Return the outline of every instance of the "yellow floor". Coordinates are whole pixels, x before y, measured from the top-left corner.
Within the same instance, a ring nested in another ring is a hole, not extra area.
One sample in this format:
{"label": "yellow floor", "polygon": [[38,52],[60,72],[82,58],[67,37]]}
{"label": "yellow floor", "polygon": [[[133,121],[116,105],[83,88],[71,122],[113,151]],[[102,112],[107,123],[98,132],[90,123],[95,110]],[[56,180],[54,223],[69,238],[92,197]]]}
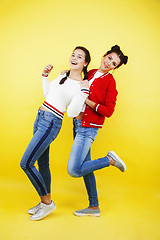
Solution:
{"label": "yellow floor", "polygon": [[[104,176],[105,170],[102,175],[101,172],[97,172],[96,174],[101,212],[101,217],[77,217],[73,215],[73,211],[87,206],[87,199],[82,179],[72,179],[67,174],[63,177],[55,174],[52,180],[53,199],[56,203],[57,209],[43,220],[39,221],[30,221],[26,210],[38,202],[38,197],[27,178],[23,181],[19,182],[13,179],[12,180],[4,178],[0,180],[1,197],[0,202],[0,227],[1,225],[0,236],[1,240],[16,240],[51,239],[61,240],[62,239],[98,239],[121,240],[156,240],[160,239],[159,220],[159,196],[156,190],[147,189],[147,186],[143,186],[136,184],[129,184],[120,177],[120,181],[115,180],[113,175],[106,183],[106,176]],[[119,174],[117,170],[116,174]]]}
{"label": "yellow floor", "polygon": [[[159,19],[160,13],[160,0],[116,0],[112,1],[102,0],[89,0],[85,1],[63,0],[59,1],[47,0],[0,0],[1,41],[0,48],[1,57],[0,62],[1,70],[0,74],[1,78],[0,93],[1,98],[0,139],[1,152],[0,179],[0,240],[91,240],[160,240],[160,193],[159,189],[160,149],[159,141],[160,131],[160,100],[159,61],[160,23]],[[58,209],[41,221],[34,222],[29,220],[28,209],[38,203],[39,199],[34,189],[19,166],[23,154],[32,136],[32,130],[37,110],[44,100],[41,79],[42,69],[49,63],[53,64],[54,69],[49,78],[51,80],[58,76],[61,71],[69,68],[69,58],[74,48],[80,45],[87,47],[90,51],[92,60],[88,70],[99,67],[102,57],[114,44],[118,44],[129,58],[127,65],[113,72],[119,94],[115,113],[111,119],[107,119],[102,131],[100,130],[94,144],[92,158],[94,159],[105,156],[109,150],[114,150],[125,162],[128,168],[126,173],[122,174],[117,169],[107,168],[96,172],[96,176],[101,210],[101,217],[97,218],[90,217],[80,218],[73,215],[74,210],[84,208],[88,205],[87,197],[82,179],[73,179],[67,175],[66,170],[72,143],[72,120],[65,116],[61,132],[53,144],[53,150],[51,154],[52,174],[52,196]]]}

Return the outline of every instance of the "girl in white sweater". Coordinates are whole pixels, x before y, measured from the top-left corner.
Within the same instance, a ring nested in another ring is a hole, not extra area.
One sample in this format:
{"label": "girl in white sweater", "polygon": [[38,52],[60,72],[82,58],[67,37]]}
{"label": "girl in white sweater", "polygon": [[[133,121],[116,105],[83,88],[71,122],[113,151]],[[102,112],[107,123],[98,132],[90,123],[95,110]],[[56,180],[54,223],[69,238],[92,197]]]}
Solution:
{"label": "girl in white sweater", "polygon": [[[54,66],[49,65],[44,68],[42,75],[42,81],[43,91],[45,96],[45,100],[42,105],[39,109],[34,125],[33,136],[23,156],[20,164],[22,168],[27,175],[39,195],[41,200],[39,204],[32,208],[28,210],[28,213],[31,214],[30,220],[39,220],[43,218],[53,211],[54,211],[56,207],[53,201],[51,200],[50,187],[51,178],[49,166],[49,147],[51,143],[57,136],[61,128],[64,112],[68,111],[67,112],[68,116],[73,118],[77,116],[81,112],[84,102],[88,96],[89,92],[89,85],[87,80],[87,67],[90,61],[90,56],[89,52],[86,48],[82,47],[76,47],[72,54],[70,58],[70,66],[71,70],[66,74],[60,74],[56,79],[49,83],[48,76]],[[38,159],[39,171],[33,166]],[[82,70],[84,73],[84,79],[82,82]]]}

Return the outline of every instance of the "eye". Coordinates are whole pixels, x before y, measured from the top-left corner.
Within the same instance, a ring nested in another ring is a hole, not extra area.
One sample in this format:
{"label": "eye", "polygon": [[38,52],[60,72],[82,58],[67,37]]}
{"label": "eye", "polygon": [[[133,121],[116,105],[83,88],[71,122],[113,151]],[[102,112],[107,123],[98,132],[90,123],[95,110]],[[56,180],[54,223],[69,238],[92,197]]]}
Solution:
{"label": "eye", "polygon": [[82,59],[81,55],[80,57],[79,55],[78,58]]}
{"label": "eye", "polygon": [[111,60],[112,59],[111,56],[109,56],[107,57]]}
{"label": "eye", "polygon": [[117,65],[114,61],[113,64],[114,67]]}

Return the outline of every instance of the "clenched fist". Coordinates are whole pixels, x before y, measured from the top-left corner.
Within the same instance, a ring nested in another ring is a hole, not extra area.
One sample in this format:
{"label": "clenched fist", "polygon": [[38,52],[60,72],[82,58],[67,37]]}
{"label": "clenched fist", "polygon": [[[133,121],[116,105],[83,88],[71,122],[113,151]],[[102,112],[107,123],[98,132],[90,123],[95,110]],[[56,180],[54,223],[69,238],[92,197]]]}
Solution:
{"label": "clenched fist", "polygon": [[49,74],[53,68],[54,67],[50,64],[46,66],[43,70],[43,74]]}

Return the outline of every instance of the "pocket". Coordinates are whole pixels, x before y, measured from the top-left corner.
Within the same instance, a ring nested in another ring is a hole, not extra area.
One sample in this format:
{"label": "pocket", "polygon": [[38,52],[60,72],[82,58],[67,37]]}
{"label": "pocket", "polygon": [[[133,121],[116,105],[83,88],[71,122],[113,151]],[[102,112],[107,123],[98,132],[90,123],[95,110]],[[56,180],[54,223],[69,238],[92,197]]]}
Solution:
{"label": "pocket", "polygon": [[44,129],[49,128],[52,124],[52,119],[47,117],[48,116],[42,115],[40,115],[39,118],[38,126],[42,129]]}
{"label": "pocket", "polygon": [[43,114],[40,116],[43,120],[44,121],[47,123],[51,124],[53,121],[53,117],[54,116],[50,115]]}

